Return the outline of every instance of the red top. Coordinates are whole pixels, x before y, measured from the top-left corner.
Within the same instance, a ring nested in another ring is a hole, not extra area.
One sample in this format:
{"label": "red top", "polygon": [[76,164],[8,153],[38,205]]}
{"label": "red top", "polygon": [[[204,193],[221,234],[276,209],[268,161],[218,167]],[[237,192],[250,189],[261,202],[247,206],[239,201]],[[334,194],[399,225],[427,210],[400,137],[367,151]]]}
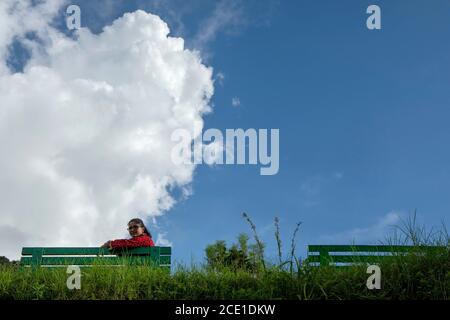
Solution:
{"label": "red top", "polygon": [[150,247],[154,246],[154,243],[151,237],[150,238],[147,234],[143,234],[143,235],[131,238],[132,239],[124,239],[114,240],[110,242],[111,248],[114,249],[128,248],[145,247]]}

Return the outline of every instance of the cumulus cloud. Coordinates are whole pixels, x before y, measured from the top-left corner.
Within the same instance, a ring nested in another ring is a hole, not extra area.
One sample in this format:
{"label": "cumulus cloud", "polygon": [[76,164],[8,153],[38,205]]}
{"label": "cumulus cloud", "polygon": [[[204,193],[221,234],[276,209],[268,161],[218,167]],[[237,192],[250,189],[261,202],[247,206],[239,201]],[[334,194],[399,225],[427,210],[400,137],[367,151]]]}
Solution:
{"label": "cumulus cloud", "polygon": [[[184,128],[193,132],[193,140],[200,135],[203,124],[202,115],[210,111],[209,101],[213,93],[212,69],[203,65],[198,53],[185,49],[183,39],[170,37],[168,25],[157,16],[141,11],[126,14],[109,25],[100,34],[93,34],[87,29],[78,30],[73,40],[52,27],[50,23],[63,1],[46,1],[33,6],[29,0],[16,1],[7,0],[0,3],[0,186],[0,230],[7,230],[9,241],[0,241],[0,254],[17,259],[22,245],[45,246],[80,246],[97,245],[109,239],[125,236],[126,221],[131,217],[153,218],[169,210],[176,201],[169,192],[174,188],[181,188],[184,194],[189,194],[189,184],[192,180],[194,165],[177,165],[172,163],[170,155],[174,144],[169,137],[176,128]],[[13,73],[7,66],[8,49],[14,39],[22,42],[30,51],[31,57],[21,73]],[[28,39],[23,35],[35,31],[37,40]]]}

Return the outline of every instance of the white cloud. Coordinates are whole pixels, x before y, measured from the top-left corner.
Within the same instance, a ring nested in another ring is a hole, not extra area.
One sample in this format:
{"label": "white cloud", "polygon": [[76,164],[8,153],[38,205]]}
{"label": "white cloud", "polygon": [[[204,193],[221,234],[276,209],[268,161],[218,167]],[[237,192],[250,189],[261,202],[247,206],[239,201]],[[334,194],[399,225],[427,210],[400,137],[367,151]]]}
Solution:
{"label": "white cloud", "polygon": [[232,106],[235,107],[239,107],[241,104],[241,102],[239,98],[237,97],[233,97],[232,100]]}
{"label": "white cloud", "polygon": [[330,244],[351,244],[349,243],[364,244],[368,243],[377,244],[381,241],[384,241],[387,235],[393,231],[394,226],[401,224],[401,218],[402,214],[398,212],[392,211],[378,219],[374,225],[366,227],[360,227],[334,234],[321,236],[318,240],[319,243]]}
{"label": "white cloud", "polygon": [[35,31],[38,35],[43,36],[49,32],[49,24],[58,10],[65,0],[44,1],[35,6],[32,6],[32,1],[28,0],[2,0],[0,3],[0,76],[8,72],[8,68],[6,63],[9,50],[9,46],[13,40],[18,39],[24,41],[24,45],[31,45],[25,39],[26,32]]}
{"label": "white cloud", "polygon": [[159,233],[157,237],[155,245],[156,244],[158,246],[173,246],[172,242],[167,239],[166,237],[166,233],[162,232],[164,233]]}
{"label": "white cloud", "polygon": [[[183,39],[168,37],[169,29],[159,17],[140,11],[126,14],[96,36],[86,29],[81,29],[76,40],[68,38],[48,25],[62,1],[43,2],[42,7],[30,7],[28,0],[21,1],[12,14],[8,13],[14,0],[7,0],[0,3],[0,148],[0,229],[8,231],[10,241],[0,241],[0,254],[16,259],[23,245],[44,246],[74,246],[97,245],[109,239],[125,236],[124,232],[128,219],[133,217],[150,218],[161,215],[176,203],[167,190],[173,187],[185,188],[187,195],[195,166],[189,165],[178,166],[169,161],[173,143],[170,138],[172,131],[178,128],[192,129],[192,123],[203,123],[202,115],[210,111],[209,100],[213,93],[212,69],[203,65],[198,54],[185,49]],[[22,73],[12,74],[6,67],[7,49],[13,39],[27,31],[37,31],[41,41],[29,42],[32,56]],[[193,139],[199,135],[202,127],[196,129]],[[30,20],[22,21],[24,16],[31,16]]]}
{"label": "white cloud", "polygon": [[[198,31],[192,41],[193,47],[201,50],[204,55],[209,43],[215,40],[218,34],[223,32],[230,33],[236,33],[241,27],[245,25],[247,21],[244,18],[244,8],[240,1],[221,0],[216,3],[214,9],[210,16],[201,23]],[[208,57],[208,52],[206,52],[206,56]]]}
{"label": "white cloud", "polygon": [[223,85],[224,84],[225,76],[222,72],[218,72],[215,77],[215,81],[216,81],[221,85]]}

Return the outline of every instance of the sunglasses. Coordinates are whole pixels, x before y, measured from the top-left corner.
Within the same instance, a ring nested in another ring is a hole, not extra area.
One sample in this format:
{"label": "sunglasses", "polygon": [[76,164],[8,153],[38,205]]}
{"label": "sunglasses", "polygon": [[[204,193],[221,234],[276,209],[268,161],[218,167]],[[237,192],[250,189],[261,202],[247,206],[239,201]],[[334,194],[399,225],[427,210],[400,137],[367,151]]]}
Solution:
{"label": "sunglasses", "polygon": [[141,228],[141,226],[135,225],[133,226],[131,226],[126,229],[129,230],[134,230],[140,228]]}

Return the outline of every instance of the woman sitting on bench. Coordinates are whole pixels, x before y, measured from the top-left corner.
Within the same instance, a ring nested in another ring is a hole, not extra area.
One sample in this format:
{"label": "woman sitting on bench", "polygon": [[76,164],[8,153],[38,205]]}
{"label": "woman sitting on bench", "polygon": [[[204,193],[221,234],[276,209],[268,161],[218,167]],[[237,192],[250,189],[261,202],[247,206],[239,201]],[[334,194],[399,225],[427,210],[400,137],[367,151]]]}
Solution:
{"label": "woman sitting on bench", "polygon": [[137,247],[150,247],[155,245],[153,241],[150,233],[144,224],[142,220],[138,218],[133,218],[128,223],[128,230],[132,238],[130,239],[125,239],[111,240],[102,245],[102,247],[107,247],[111,249],[136,248]]}

